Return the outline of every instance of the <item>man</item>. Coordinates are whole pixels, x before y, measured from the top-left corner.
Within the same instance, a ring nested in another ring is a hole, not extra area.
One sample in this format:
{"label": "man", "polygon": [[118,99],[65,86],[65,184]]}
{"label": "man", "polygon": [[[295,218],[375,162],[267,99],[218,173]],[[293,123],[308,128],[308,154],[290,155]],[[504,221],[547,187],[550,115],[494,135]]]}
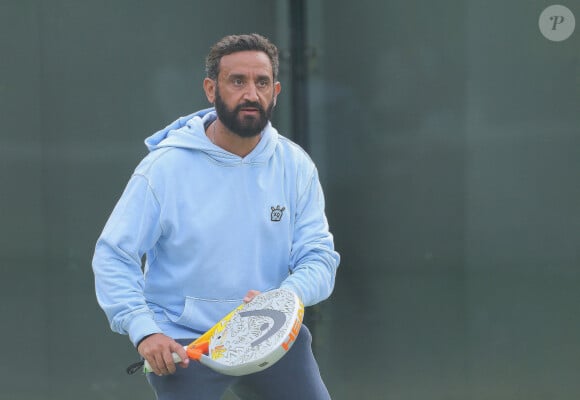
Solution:
{"label": "man", "polygon": [[[227,36],[213,46],[206,60],[206,76],[203,85],[207,98],[215,107],[179,119],[145,141],[150,152],[137,167],[98,240],[93,261],[98,302],[105,312],[114,331],[128,335],[140,354],[154,369],[147,377],[159,400],[220,399],[224,392],[233,387],[243,399],[330,399],[311,350],[311,335],[304,325],[294,346],[280,361],[264,371],[238,378],[219,374],[198,363],[188,361],[183,347],[209,328],[237,305],[250,301],[257,293],[283,287],[294,291],[307,307],[320,302],[331,294],[339,261],[324,213],[324,200],[315,165],[301,148],[276,132],[269,120],[282,86],[277,80],[279,62],[277,48],[263,36],[253,34]],[[171,355],[175,351],[183,361],[177,369]],[[142,270],[143,255],[147,259]]]}

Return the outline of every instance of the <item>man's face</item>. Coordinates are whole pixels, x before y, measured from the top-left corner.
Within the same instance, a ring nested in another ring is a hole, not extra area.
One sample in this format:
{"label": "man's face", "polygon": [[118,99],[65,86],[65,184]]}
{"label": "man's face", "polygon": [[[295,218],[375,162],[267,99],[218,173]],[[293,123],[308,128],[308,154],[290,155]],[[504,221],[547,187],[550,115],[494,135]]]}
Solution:
{"label": "man's face", "polygon": [[221,122],[231,131],[242,137],[251,137],[259,135],[265,127],[270,119],[274,103],[273,98],[265,110],[260,103],[247,101],[238,105],[233,109],[228,108],[220,93],[219,85],[216,85],[215,106],[216,112]]}
{"label": "man's face", "polygon": [[232,132],[242,137],[252,137],[260,134],[269,121],[275,103],[276,97],[280,90],[280,84],[273,81],[271,62],[265,53],[257,51],[245,51],[235,53],[222,57],[220,64],[220,72],[212,92],[217,114],[221,122]]}

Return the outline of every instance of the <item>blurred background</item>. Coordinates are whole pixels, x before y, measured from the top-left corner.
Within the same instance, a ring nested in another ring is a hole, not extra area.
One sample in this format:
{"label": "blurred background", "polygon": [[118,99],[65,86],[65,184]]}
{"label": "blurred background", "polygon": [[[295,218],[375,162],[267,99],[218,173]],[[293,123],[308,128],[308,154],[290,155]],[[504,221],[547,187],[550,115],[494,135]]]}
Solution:
{"label": "blurred background", "polygon": [[[342,260],[333,297],[308,311],[308,322],[315,334],[314,349],[333,399],[462,400],[579,399],[580,391],[580,30],[557,42],[549,37],[573,28],[569,14],[561,21],[561,9],[543,16],[546,35],[540,30],[542,12],[554,3],[537,0],[352,1],[302,0],[193,1],[189,0],[0,0],[0,198],[1,338],[0,400],[87,400],[154,399],[144,378],[123,372],[137,354],[126,337],[112,333],[95,300],[91,262],[95,241],[135,166],[146,153],[143,139],[178,117],[208,106],[202,88],[205,56],[213,43],[227,34],[258,32],[275,41],[282,53],[280,78],[283,88],[273,120],[279,131],[304,146],[318,165],[326,195],[328,216]],[[558,3],[580,17],[580,0]]]}

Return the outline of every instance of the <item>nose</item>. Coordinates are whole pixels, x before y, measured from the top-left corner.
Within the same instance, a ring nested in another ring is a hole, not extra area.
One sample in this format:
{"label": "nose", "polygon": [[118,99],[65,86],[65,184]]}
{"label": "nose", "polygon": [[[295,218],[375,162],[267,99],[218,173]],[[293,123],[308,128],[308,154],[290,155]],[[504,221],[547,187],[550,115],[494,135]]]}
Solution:
{"label": "nose", "polygon": [[259,100],[258,91],[256,85],[253,83],[246,85],[246,90],[244,93],[244,99],[248,101],[255,102]]}

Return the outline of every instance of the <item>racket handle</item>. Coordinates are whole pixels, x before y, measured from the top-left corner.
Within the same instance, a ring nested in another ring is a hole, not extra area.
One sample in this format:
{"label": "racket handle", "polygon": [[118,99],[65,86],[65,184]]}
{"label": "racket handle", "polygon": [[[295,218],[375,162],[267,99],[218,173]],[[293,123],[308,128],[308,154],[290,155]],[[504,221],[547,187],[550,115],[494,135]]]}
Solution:
{"label": "racket handle", "polygon": [[[203,354],[208,352],[209,342],[200,337],[189,345],[184,347],[189,358],[193,360],[197,360],[199,361]],[[143,369],[144,373],[152,372],[152,368],[147,360],[143,360]],[[175,351],[172,355],[174,363],[179,363],[183,361]]]}
{"label": "racket handle", "polygon": [[[152,372],[153,372],[153,369],[151,367],[151,366],[147,360],[145,360],[143,366],[143,372],[147,373]],[[177,353],[172,353],[172,355],[174,363],[179,363],[183,361],[179,356]]]}

